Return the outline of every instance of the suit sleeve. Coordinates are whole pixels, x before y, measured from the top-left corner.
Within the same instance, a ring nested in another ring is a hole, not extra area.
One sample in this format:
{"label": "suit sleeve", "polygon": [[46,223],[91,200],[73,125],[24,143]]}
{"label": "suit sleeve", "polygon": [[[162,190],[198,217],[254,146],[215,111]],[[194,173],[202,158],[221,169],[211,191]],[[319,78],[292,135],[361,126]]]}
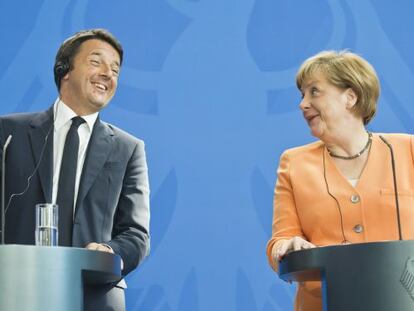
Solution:
{"label": "suit sleeve", "polygon": [[114,251],[115,253],[120,255],[123,261],[124,265],[122,272],[124,276],[137,267],[148,254],[150,249],[149,226],[149,220],[150,216],[149,209],[149,191],[148,170],[146,160],[144,144],[142,141],[138,141],[126,167],[126,171],[114,221],[112,240],[107,243]]}
{"label": "suit sleeve", "polygon": [[[3,120],[0,116],[0,162],[1,164],[2,158],[3,149],[4,139],[4,131],[3,124]],[[0,177],[2,173],[2,165],[0,164]],[[0,190],[0,203],[2,199],[2,195]],[[1,179],[0,182],[0,187],[2,186],[1,183]],[[0,218],[1,220],[1,216],[0,214]],[[1,233],[1,228],[0,231]]]}
{"label": "suit sleeve", "polygon": [[267,251],[266,251],[269,263],[274,270],[278,272],[278,263],[273,259],[272,252],[273,247],[278,248],[282,242],[296,236],[304,238],[299,218],[297,212],[291,180],[291,175],[290,168],[291,162],[289,157],[286,152],[280,157],[278,172],[278,176],[274,192],[273,211],[272,235],[267,245]]}
{"label": "suit sleeve", "polygon": [[[0,160],[1,160],[3,149],[3,145],[5,141],[4,138],[3,120],[0,116]],[[0,166],[0,173],[1,171],[1,164]]]}

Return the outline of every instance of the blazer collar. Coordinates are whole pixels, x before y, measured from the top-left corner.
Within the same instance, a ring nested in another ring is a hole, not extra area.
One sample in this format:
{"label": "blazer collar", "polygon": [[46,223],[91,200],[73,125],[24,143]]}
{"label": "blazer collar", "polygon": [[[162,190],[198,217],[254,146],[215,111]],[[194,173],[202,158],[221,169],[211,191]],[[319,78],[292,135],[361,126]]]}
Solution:
{"label": "blazer collar", "polygon": [[325,159],[325,163],[326,177],[332,194],[339,196],[345,193],[358,191],[366,186],[371,184],[371,180],[375,171],[384,166],[384,160],[386,166],[390,161],[386,161],[388,158],[388,151],[386,146],[380,139],[377,134],[373,133],[371,146],[368,151],[369,153],[367,161],[363,169],[356,187],[353,187],[340,172],[327,151],[326,147],[323,147],[323,151]]}

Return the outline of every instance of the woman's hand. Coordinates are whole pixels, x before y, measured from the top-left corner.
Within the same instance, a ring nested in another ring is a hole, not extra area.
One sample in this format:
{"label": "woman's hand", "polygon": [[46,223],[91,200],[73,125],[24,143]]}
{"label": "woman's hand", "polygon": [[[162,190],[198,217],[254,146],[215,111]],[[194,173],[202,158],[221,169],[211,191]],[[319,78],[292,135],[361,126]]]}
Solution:
{"label": "woman's hand", "polygon": [[288,240],[283,241],[281,245],[277,248],[274,248],[273,252],[273,256],[276,260],[280,261],[285,255],[293,251],[297,251],[303,249],[315,248],[316,246],[300,237],[296,236]]}

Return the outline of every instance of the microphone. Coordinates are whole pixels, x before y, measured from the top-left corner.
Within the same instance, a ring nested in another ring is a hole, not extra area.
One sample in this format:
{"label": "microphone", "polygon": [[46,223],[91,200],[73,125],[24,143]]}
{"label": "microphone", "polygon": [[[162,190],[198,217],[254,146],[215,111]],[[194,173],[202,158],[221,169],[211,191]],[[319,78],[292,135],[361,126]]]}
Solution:
{"label": "microphone", "polygon": [[10,144],[12,137],[12,135],[9,135],[6,140],[6,141],[3,146],[2,153],[2,163],[1,180],[2,184],[1,193],[2,198],[1,205],[1,244],[5,244],[5,162],[7,149],[9,144]]}
{"label": "microphone", "polygon": [[380,139],[387,145],[390,150],[392,168],[393,178],[395,196],[395,200],[397,217],[398,230],[399,236],[399,240],[403,240],[402,235],[401,229],[400,212],[398,198],[397,185],[396,176],[395,163],[393,151],[391,144],[386,140],[383,136],[379,135]]}

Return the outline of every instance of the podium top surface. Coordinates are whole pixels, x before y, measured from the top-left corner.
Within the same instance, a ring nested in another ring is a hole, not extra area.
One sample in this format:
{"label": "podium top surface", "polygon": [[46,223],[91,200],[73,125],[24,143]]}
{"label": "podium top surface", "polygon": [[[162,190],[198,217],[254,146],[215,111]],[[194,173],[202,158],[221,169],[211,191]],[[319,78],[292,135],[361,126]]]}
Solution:
{"label": "podium top surface", "polygon": [[406,240],[404,241],[389,241],[362,243],[328,246],[320,247],[292,252],[285,256],[279,265],[279,275],[283,280],[290,281],[311,281],[322,280],[330,271],[334,271],[340,267],[343,269],[351,265],[358,265],[365,269],[375,269],[375,267],[382,267],[391,265],[400,266],[403,270],[408,259],[414,256],[414,240]]}
{"label": "podium top surface", "polygon": [[121,279],[121,261],[120,256],[105,252],[89,250],[81,248],[69,247],[55,247],[24,245],[0,245],[0,267],[6,267],[18,269],[58,271],[66,270],[70,272],[82,272],[88,282],[106,283],[115,282]]}

